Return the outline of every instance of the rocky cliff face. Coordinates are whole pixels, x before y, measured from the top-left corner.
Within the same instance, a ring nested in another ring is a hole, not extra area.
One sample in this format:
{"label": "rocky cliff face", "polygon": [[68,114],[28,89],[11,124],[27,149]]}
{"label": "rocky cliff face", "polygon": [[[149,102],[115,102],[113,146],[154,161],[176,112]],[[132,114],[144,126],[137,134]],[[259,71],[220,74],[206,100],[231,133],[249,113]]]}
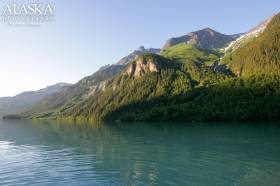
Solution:
{"label": "rocky cliff face", "polygon": [[147,53],[158,54],[160,53],[160,49],[152,48],[146,49],[142,46],[140,47],[136,50],[135,50],[130,54],[128,56],[124,57],[119,61],[115,64],[120,65],[125,65],[132,61],[136,60],[140,55],[147,54]]}
{"label": "rocky cliff face", "polygon": [[167,48],[181,43],[190,44],[196,45],[197,47],[204,48],[222,48],[226,46],[231,42],[238,38],[240,34],[232,35],[225,35],[215,31],[209,28],[204,28],[206,29],[198,30],[200,31],[191,32],[186,35],[169,39],[165,44],[163,48]]}
{"label": "rocky cliff face", "polygon": [[141,77],[147,73],[155,72],[159,72],[159,68],[155,60],[151,58],[146,58],[140,57],[142,58],[138,58],[134,63],[130,64],[126,70],[126,74],[132,77],[136,77],[137,78]]}
{"label": "rocky cliff face", "polygon": [[[202,98],[207,90],[221,83],[226,79],[230,79],[235,82],[234,76],[240,76],[245,73],[249,75],[260,74],[260,72],[269,74],[273,71],[280,74],[279,55],[279,38],[277,38],[279,30],[280,21],[279,16],[271,27],[272,30],[265,35],[261,34],[255,39],[262,39],[251,44],[246,43],[246,46],[239,51],[235,51],[232,55],[225,59],[224,63],[220,63],[221,54],[215,50],[206,50],[210,48],[224,48],[234,41],[239,38],[240,34],[232,35],[225,35],[208,28],[193,32],[183,36],[172,38],[166,42],[164,48],[158,56],[160,49],[147,49],[141,47],[122,59],[117,64],[104,66],[92,75],[84,78],[76,84],[48,96],[30,109],[27,114],[33,117],[36,117],[47,112],[53,112],[53,117],[81,116],[87,118],[94,118],[103,117],[107,114],[111,115],[111,119],[122,119],[119,113],[128,112],[122,106],[132,105],[140,101],[148,102],[147,97],[158,98],[153,96],[158,95],[166,97],[173,96],[172,99],[176,100],[176,104],[185,99],[187,104],[181,105],[176,112],[183,114],[181,118],[185,117],[181,108],[186,111],[193,111],[186,106],[192,101],[194,108],[198,103],[192,99],[203,87]],[[266,21],[245,34],[249,36],[262,32],[270,21]],[[209,101],[213,94],[211,92],[202,99],[201,104],[209,103],[209,107],[213,105]],[[190,97],[183,97],[177,100],[177,95],[185,96],[185,92],[197,88]],[[169,112],[170,108],[174,108],[174,102],[171,100],[170,105],[166,105],[165,110]],[[193,114],[198,114],[201,110],[198,105]],[[132,115],[134,120],[138,113],[134,110],[136,115]],[[153,103],[151,108],[155,108],[158,106]],[[218,104],[220,94],[218,92],[217,96]],[[132,107],[125,108],[131,110]],[[174,119],[173,115],[169,118]],[[237,105],[238,108],[243,105]],[[133,109],[137,108],[136,104]]]}

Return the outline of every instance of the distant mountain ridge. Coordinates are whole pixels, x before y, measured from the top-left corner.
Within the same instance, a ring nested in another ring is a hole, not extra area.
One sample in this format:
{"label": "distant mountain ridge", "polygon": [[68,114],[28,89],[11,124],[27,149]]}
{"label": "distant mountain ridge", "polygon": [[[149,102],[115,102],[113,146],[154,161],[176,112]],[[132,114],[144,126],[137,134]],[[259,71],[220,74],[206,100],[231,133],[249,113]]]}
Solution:
{"label": "distant mountain ridge", "polygon": [[[88,120],[92,121],[101,120],[161,121],[176,120],[188,121],[199,120],[248,120],[252,119],[259,120],[266,117],[270,120],[280,119],[277,115],[277,109],[273,108],[278,101],[278,89],[280,85],[280,63],[279,36],[280,14],[277,14],[244,34],[226,35],[208,28],[193,32],[183,36],[169,39],[162,49],[147,49],[141,47],[114,64],[102,67],[90,76],[84,78],[77,83],[47,96],[43,99],[30,107],[23,113],[25,117],[41,119],[45,118],[79,120]],[[248,40],[242,40],[241,45],[231,45],[240,41],[241,36],[250,36]],[[233,50],[224,50],[232,46],[238,46]],[[260,105],[264,105],[266,109],[259,111]],[[251,105],[248,112],[247,105]]]}
{"label": "distant mountain ridge", "polygon": [[62,107],[66,107],[64,108],[70,107],[74,104],[78,104],[96,93],[105,89],[108,83],[112,77],[122,71],[128,63],[134,60],[138,57],[144,54],[153,53],[159,53],[161,49],[157,49],[151,48],[146,50],[144,46],[140,46],[139,48],[135,50],[127,56],[123,58],[117,62],[111,65],[106,65],[102,67],[93,74],[82,79],[75,84],[55,93],[51,94],[35,104],[30,108],[24,111],[24,115],[36,115],[43,112],[43,115],[49,110],[53,110]]}
{"label": "distant mountain ridge", "polygon": [[191,32],[186,35],[169,39],[165,44],[163,48],[165,49],[172,46],[182,43],[196,45],[197,47],[204,48],[222,48],[226,46],[231,42],[238,38],[241,34],[229,35],[225,35],[218,32],[210,28],[207,28],[193,32]]}
{"label": "distant mountain ridge", "polygon": [[42,99],[48,95],[52,94],[66,87],[70,86],[70,84],[66,83],[59,83],[54,85],[35,91],[24,92],[13,97],[6,97],[0,98],[0,116],[3,116],[7,114],[11,114],[18,113],[26,109]]}
{"label": "distant mountain ridge", "polygon": [[134,60],[141,55],[149,53],[158,54],[159,54],[161,49],[151,48],[147,49],[146,50],[144,46],[140,46],[139,48],[131,53],[127,56],[122,58],[122,59],[115,64],[120,65],[125,65],[130,62]]}

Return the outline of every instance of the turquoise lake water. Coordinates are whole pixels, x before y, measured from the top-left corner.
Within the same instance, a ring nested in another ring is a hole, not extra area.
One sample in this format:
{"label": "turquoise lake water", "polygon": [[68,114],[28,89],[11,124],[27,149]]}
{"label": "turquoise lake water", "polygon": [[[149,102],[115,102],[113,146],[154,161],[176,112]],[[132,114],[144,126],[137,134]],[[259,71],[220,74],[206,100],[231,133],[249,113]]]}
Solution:
{"label": "turquoise lake water", "polygon": [[257,124],[233,123],[226,124],[222,123],[134,123],[116,124],[118,123],[89,125],[73,124],[65,124],[53,122],[42,122],[38,123],[29,121],[0,121],[0,185],[52,185],[111,185],[202,185],[262,185],[267,186],[280,185],[280,124],[261,123]]}

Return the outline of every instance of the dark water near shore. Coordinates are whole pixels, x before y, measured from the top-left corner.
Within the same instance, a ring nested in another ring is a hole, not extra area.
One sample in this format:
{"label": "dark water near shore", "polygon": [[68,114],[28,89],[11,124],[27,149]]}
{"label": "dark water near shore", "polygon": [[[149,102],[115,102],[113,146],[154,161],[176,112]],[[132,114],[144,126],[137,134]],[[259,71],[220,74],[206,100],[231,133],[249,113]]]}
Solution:
{"label": "dark water near shore", "polygon": [[227,124],[203,123],[191,124],[185,123],[177,124],[173,123],[161,124],[140,124],[130,123],[122,124],[82,125],[74,124],[60,124],[53,122],[43,122],[37,123],[26,121],[9,122],[0,120],[0,185],[113,185],[253,185],[280,185],[280,124],[247,124],[235,123]]}

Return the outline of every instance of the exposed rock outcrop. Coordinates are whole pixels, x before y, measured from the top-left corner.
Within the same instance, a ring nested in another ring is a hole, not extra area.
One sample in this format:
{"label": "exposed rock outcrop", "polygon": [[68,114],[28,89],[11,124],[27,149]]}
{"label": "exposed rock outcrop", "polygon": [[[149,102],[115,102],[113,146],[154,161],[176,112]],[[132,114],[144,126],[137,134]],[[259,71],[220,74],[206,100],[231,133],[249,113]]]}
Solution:
{"label": "exposed rock outcrop", "polygon": [[196,45],[197,47],[204,48],[222,48],[226,46],[240,36],[240,34],[230,35],[225,35],[215,31],[209,28],[204,28],[206,29],[198,30],[200,31],[191,32],[186,35],[169,39],[165,44],[163,48],[167,48],[181,43],[190,44]]}
{"label": "exposed rock outcrop", "polygon": [[134,63],[130,64],[126,70],[126,74],[133,77],[141,77],[147,73],[155,72],[159,72],[159,67],[154,59],[152,58],[139,57]]}
{"label": "exposed rock outcrop", "polygon": [[147,49],[142,46],[141,46],[136,50],[135,50],[127,56],[122,58],[121,60],[116,63],[116,64],[121,65],[125,65],[132,61],[136,60],[138,57],[144,54],[150,53],[154,54],[158,54],[160,53],[160,49],[153,48],[149,48]]}

